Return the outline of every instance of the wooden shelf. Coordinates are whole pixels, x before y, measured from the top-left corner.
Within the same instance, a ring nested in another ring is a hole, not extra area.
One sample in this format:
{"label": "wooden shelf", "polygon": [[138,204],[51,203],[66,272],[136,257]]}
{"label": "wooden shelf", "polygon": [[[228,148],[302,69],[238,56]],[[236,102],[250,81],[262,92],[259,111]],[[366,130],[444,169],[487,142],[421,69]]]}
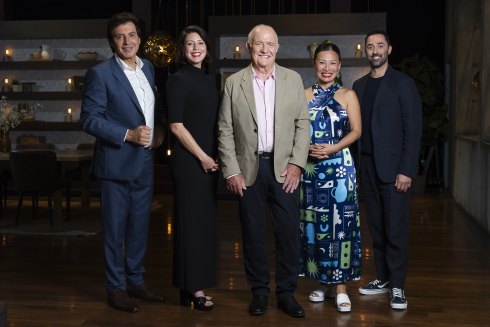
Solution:
{"label": "wooden shelf", "polygon": [[0,21],[0,39],[4,40],[17,39],[21,40],[26,39],[39,39],[43,40],[50,39],[84,39],[99,38],[106,39],[105,33],[107,24],[107,19],[71,19],[69,20],[32,20],[10,21]]}
{"label": "wooden shelf", "polygon": [[0,62],[0,70],[54,70],[77,69],[87,69],[102,61],[52,61],[34,60],[32,61],[16,61]]}
{"label": "wooden shelf", "polygon": [[82,100],[82,92],[5,92],[0,94],[4,96],[9,100],[49,100]]}
{"label": "wooden shelf", "polygon": [[[279,65],[289,68],[294,67],[313,67],[312,59],[283,59],[277,58],[276,61]],[[245,67],[250,64],[250,59],[222,59],[217,61],[217,68],[241,68]],[[369,67],[369,64],[366,58],[342,58],[342,67]]]}
{"label": "wooden shelf", "polygon": [[52,122],[38,121],[34,120],[32,121],[24,121],[13,129],[17,131],[82,131],[79,121],[73,122]]}

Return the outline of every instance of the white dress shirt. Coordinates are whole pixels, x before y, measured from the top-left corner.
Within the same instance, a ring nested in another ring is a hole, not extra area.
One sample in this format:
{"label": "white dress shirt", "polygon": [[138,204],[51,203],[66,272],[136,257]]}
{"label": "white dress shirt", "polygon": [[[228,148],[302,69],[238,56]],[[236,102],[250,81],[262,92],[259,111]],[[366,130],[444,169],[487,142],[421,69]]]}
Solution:
{"label": "white dress shirt", "polygon": [[151,86],[142,70],[143,64],[142,60],[138,57],[136,57],[136,68],[134,69],[128,65],[120,58],[117,55],[116,58],[128,79],[136,95],[141,108],[142,108],[145,119],[146,125],[151,128],[151,132],[150,141],[147,147],[152,144],[154,127],[154,115],[155,97]]}

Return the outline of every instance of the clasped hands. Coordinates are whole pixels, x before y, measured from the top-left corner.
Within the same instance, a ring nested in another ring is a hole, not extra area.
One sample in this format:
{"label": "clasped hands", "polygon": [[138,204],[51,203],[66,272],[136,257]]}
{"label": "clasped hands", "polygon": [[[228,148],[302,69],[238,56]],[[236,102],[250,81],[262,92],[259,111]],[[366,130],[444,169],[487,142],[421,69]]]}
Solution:
{"label": "clasped hands", "polygon": [[219,170],[219,165],[217,161],[210,157],[206,155],[206,157],[202,160],[201,161],[201,166],[204,171],[204,172],[208,173],[215,172]]}
{"label": "clasped hands", "polygon": [[334,146],[330,144],[311,144],[309,148],[309,156],[316,159],[324,159],[328,158],[330,154],[335,153],[334,148]]}

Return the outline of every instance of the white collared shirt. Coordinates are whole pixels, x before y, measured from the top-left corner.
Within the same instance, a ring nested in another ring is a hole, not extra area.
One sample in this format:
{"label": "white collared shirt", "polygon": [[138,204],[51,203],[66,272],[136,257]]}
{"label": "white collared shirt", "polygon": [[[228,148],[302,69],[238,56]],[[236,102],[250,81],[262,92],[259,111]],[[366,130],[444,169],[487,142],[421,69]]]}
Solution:
{"label": "white collared shirt", "polygon": [[272,152],[274,148],[274,121],[275,99],[275,90],[276,86],[275,75],[275,65],[271,74],[265,81],[261,80],[252,67],[252,79],[258,124],[258,152]]}
{"label": "white collared shirt", "polygon": [[150,143],[146,146],[150,146],[152,144],[154,127],[154,115],[155,97],[151,86],[142,70],[143,64],[142,60],[138,57],[136,57],[136,69],[132,68],[128,65],[120,58],[116,55],[117,61],[123,70],[129,81],[136,95],[141,108],[142,108],[145,119],[146,125],[151,128]]}

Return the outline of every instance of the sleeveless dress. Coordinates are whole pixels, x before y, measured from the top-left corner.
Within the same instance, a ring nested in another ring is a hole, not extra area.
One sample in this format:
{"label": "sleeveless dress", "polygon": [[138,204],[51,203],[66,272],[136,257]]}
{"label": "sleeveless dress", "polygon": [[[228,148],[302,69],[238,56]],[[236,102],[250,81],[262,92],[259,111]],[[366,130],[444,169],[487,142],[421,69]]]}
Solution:
{"label": "sleeveless dress", "polygon": [[[339,284],[349,280],[358,280],[361,275],[361,248],[360,221],[356,188],[356,171],[349,148],[345,148],[337,153],[330,155],[326,160],[316,160],[309,157],[305,170],[302,175],[300,190],[300,213],[302,237],[302,256],[300,260],[300,272],[305,276],[319,281],[325,284]],[[310,115],[310,144],[337,144],[350,130],[349,120],[345,109],[334,98],[335,93],[341,86],[335,83],[324,91],[318,84],[312,86],[314,98],[308,103]]]}

